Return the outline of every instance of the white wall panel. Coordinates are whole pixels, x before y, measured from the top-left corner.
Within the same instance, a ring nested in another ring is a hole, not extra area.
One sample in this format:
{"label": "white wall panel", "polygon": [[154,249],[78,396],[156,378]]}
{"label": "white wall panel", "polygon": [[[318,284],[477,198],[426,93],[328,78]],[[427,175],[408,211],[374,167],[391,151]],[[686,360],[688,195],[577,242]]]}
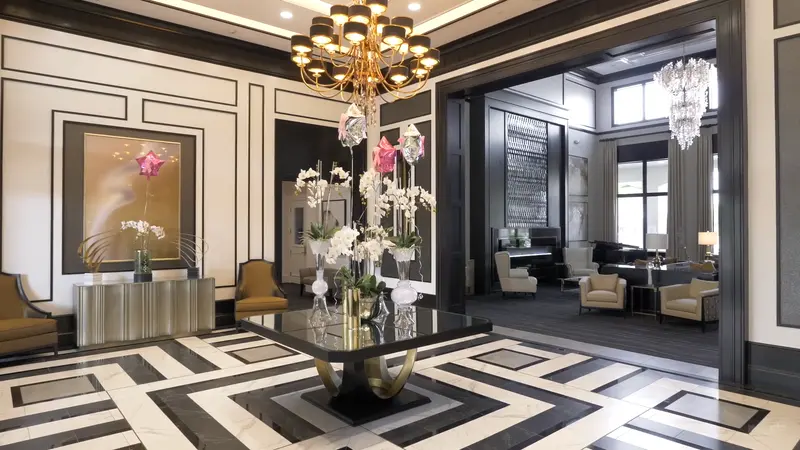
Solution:
{"label": "white wall panel", "polygon": [[249,169],[250,191],[248,206],[248,233],[249,241],[248,258],[263,258],[264,250],[264,234],[263,223],[265,216],[264,211],[264,194],[266,186],[264,184],[264,156],[265,145],[264,122],[265,90],[263,86],[250,84],[248,89],[249,109],[249,161],[248,165]]}
{"label": "white wall panel", "polygon": [[338,101],[323,98],[312,93],[305,93],[301,94],[278,89],[275,93],[275,113],[298,117],[313,118],[338,124],[340,116],[346,109],[347,105]]}
{"label": "white wall panel", "polygon": [[221,78],[170,67],[166,67],[129,60],[115,56],[110,56],[5,36],[3,40],[4,62],[5,69],[101,84],[150,92],[156,91],[163,94],[231,105],[235,105],[237,84],[235,80]]}
{"label": "white wall panel", "polygon": [[32,300],[51,299],[51,238],[54,234],[52,227],[53,171],[60,171],[60,164],[53,166],[56,153],[61,160],[61,144],[53,124],[56,111],[60,111],[124,119],[126,115],[126,97],[46,85],[5,78],[2,82],[3,115],[2,134],[3,143],[2,164],[2,271],[24,274],[27,293]]}

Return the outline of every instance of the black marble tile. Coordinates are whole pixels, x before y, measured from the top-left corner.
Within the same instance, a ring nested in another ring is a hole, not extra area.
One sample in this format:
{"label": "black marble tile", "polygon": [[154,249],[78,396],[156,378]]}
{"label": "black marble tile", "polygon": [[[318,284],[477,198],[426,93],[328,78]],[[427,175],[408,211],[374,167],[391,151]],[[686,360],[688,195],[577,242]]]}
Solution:
{"label": "black marble tile", "polygon": [[[149,383],[166,379],[145,360],[140,355],[128,355],[120,357],[112,357],[104,359],[79,363],[74,363],[41,369],[25,371],[0,375],[0,381],[4,381],[46,374],[57,373],[65,371],[106,365],[113,364],[119,364],[134,381],[138,384]],[[105,352],[115,352],[120,349],[115,348],[113,349],[105,349]],[[71,354],[70,357],[83,356],[83,354],[79,355]],[[155,346],[151,342],[148,347]]]}
{"label": "black marble tile", "polygon": [[[488,343],[497,341],[505,338],[498,335],[488,335],[488,336],[472,339],[470,340],[428,350],[417,352],[416,361],[419,361],[436,356],[442,355],[456,351],[461,350]],[[405,356],[396,357],[387,359],[387,365],[391,367],[404,364]]]}
{"label": "black marble tile", "polygon": [[645,450],[640,447],[621,441],[606,436],[600,439],[588,447],[589,449],[596,450]]}
{"label": "black marble tile", "polygon": [[129,425],[125,419],[96,425],[42,437],[19,442],[12,444],[3,447],[3,450],[39,450],[59,447],[102,437],[131,430]]}
{"label": "black marble tile", "polygon": [[117,408],[111,399],[104,401],[96,402],[83,405],[36,414],[0,421],[0,432],[23,428],[78,416]]}
{"label": "black marble tile", "polygon": [[[770,411],[763,409],[741,404],[687,391],[680,391],[655,407],[655,409],[682,416],[721,427],[748,434],[768,415]],[[755,412],[743,425],[739,427],[714,420],[713,418],[703,417],[699,412],[695,415],[667,408],[686,395],[700,397],[719,403],[720,409],[724,408],[726,404],[734,406],[740,409],[746,409]]]}
{"label": "black marble tile", "polygon": [[580,353],[575,351],[563,348],[539,343],[535,343],[516,338],[511,338],[507,336],[492,333],[492,335],[500,337],[506,339],[512,339],[520,342],[521,346],[527,347],[559,354],[564,355],[571,353]]}
{"label": "black marble tile", "polygon": [[196,374],[201,373],[218,370],[216,366],[207,360],[185,346],[173,340],[170,340],[159,343],[158,347],[174,358],[180,363]]}
{"label": "black marble tile", "polygon": [[648,419],[636,418],[625,426],[643,432],[661,437],[690,447],[714,450],[744,450],[747,448],[709,437],[656,422]]}
{"label": "black marble tile", "polygon": [[594,391],[602,395],[618,399],[622,399],[653,383],[662,378],[664,378],[664,374],[651,370],[645,370],[645,371],[637,373],[632,377],[611,385],[606,385]]}
{"label": "black marble tile", "polygon": [[238,344],[251,342],[264,341],[265,339],[260,336],[252,336],[246,337],[225,341],[211,343],[212,346],[217,347],[223,347]]}
{"label": "black marble tile", "polygon": [[460,405],[448,410],[415,422],[391,430],[380,435],[383,438],[401,447],[407,446],[471,421],[507,406],[507,404],[445,383],[440,382],[418,374],[412,374],[408,384],[422,388],[461,403]]}
{"label": "black marble tile", "polygon": [[[259,389],[261,390],[237,394],[230,398],[290,442],[294,443],[313,438],[323,434],[324,432],[271,399],[277,395],[269,389]],[[292,383],[290,389],[294,391],[301,390]]]}
{"label": "black marble tile", "polygon": [[543,377],[544,378],[559,383],[564,384],[614,364],[614,362],[608,360],[595,358],[585,361],[579,363],[549,374]]}
{"label": "black marble tile", "polygon": [[208,333],[196,336],[201,339],[206,339],[215,337],[233,335],[231,334],[246,333],[242,330],[238,330],[233,327],[231,327],[225,330],[227,331],[222,331],[214,333]]}

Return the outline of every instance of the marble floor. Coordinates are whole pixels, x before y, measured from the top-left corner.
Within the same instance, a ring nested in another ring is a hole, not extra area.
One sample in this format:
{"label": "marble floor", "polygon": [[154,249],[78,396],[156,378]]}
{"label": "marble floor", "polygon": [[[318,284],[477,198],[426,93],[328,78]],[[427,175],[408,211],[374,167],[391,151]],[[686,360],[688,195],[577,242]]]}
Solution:
{"label": "marble floor", "polygon": [[[485,334],[422,348],[407,388],[431,399],[428,404],[353,428],[301,398],[302,393],[322,388],[310,357],[247,332],[222,330],[208,335],[6,364],[0,368],[0,449],[35,449],[60,448],[73,450],[162,449],[286,450],[493,449],[615,450],[640,449],[800,449],[800,407],[718,389],[714,382],[622,362],[600,355],[495,333]],[[400,354],[389,357],[390,367],[403,362]]]}

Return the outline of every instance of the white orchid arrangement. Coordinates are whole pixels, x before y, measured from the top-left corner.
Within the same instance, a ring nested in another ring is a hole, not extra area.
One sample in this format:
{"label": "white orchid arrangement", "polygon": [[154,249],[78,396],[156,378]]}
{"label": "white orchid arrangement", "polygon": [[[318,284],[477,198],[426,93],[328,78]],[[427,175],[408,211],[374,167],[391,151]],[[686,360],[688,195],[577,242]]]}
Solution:
{"label": "white orchid arrangement", "polygon": [[334,233],[330,240],[330,246],[325,256],[326,262],[334,265],[339,257],[350,257],[354,256],[354,245],[360,233],[357,229],[351,228],[347,226],[343,226]]}
{"label": "white orchid arrangement", "polygon": [[357,244],[355,251],[355,259],[360,262],[364,260],[368,260],[374,262],[377,267],[381,266],[384,251],[391,249],[395,246],[389,239],[389,231],[381,226],[374,225],[366,228],[364,231],[365,240]]}
{"label": "white orchid arrangement", "polygon": [[121,222],[121,230],[135,229],[138,238],[150,238],[151,235],[157,239],[163,239],[165,235],[163,227],[152,225],[148,222],[143,220],[137,221],[125,221]]}
{"label": "white orchid arrangement", "polygon": [[312,208],[317,208],[318,222],[312,222],[310,228],[304,236],[305,239],[314,240],[324,240],[331,239],[338,229],[328,225],[325,221],[330,209],[330,199],[332,192],[336,192],[341,198],[340,189],[351,187],[352,179],[350,173],[334,163],[328,180],[322,178],[321,167],[321,162],[318,162],[317,169],[310,168],[299,172],[295,185],[296,194],[306,191],[307,204]]}

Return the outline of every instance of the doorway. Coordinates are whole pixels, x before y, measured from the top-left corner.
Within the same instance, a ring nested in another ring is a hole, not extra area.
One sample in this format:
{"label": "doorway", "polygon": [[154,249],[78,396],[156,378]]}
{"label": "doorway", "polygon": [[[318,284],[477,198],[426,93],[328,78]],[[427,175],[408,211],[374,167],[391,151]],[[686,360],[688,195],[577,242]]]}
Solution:
{"label": "doorway", "polygon": [[551,76],[580,66],[605,49],[643,40],[713,20],[719,24],[717,65],[720,75],[719,147],[724,150],[719,153],[719,217],[721,261],[720,270],[721,293],[719,378],[721,383],[745,385],[745,358],[744,349],[747,318],[747,240],[746,189],[747,181],[745,123],[742,6],[738,1],[706,0],[617,26],[612,29],[474,71],[439,82],[436,86],[437,145],[436,150],[439,209],[436,226],[438,240],[437,253],[437,296],[439,308],[460,311],[464,311],[465,249],[463,238],[465,193],[463,188],[464,162],[468,155],[464,140],[465,97]]}

